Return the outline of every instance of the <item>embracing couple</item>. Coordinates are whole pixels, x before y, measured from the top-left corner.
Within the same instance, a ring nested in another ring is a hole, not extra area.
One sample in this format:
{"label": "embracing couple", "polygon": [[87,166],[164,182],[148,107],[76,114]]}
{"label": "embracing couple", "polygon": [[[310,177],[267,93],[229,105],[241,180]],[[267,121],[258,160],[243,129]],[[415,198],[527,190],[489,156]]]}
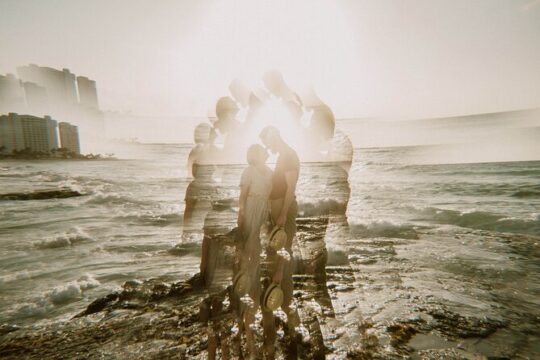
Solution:
{"label": "embracing couple", "polygon": [[[264,332],[264,349],[268,357],[273,357],[276,336],[275,323],[273,312],[279,304],[288,317],[288,331],[292,334],[299,321],[296,311],[291,308],[293,290],[292,273],[292,242],[296,232],[296,219],[298,211],[295,193],[300,169],[298,154],[282,138],[276,127],[268,126],[260,134],[260,138],[265,147],[273,153],[279,155],[273,172],[266,164],[268,153],[261,145],[252,145],[247,152],[248,167],[241,174],[238,225],[244,240],[244,244],[236,265],[238,274],[245,274],[250,284],[246,286],[246,293],[251,299],[242,314],[248,349],[255,351],[253,330],[250,325],[254,322],[257,309],[261,304]],[[262,290],[260,284],[260,260],[261,248],[260,235],[261,229],[268,219],[270,214],[271,228],[285,230],[284,244],[277,247],[268,246],[266,250],[267,258],[266,281]]]}

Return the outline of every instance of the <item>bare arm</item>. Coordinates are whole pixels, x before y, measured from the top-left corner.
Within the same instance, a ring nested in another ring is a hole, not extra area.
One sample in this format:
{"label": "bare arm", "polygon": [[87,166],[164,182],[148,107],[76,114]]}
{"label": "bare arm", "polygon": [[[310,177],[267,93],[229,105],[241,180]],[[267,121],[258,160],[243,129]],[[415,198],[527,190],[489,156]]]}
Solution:
{"label": "bare arm", "polygon": [[246,201],[249,191],[249,185],[241,185],[240,189],[239,206],[239,211],[238,218],[237,222],[239,227],[242,227],[244,222]]}
{"label": "bare arm", "polygon": [[185,202],[184,219],[183,218],[184,224],[188,224],[192,217],[193,210],[195,206],[196,200],[192,199],[186,199]]}
{"label": "bare arm", "polygon": [[191,222],[193,214],[194,209],[197,201],[193,194],[193,186],[191,182],[186,190],[185,201],[185,205],[183,219],[183,232],[184,234],[188,233],[191,229]]}

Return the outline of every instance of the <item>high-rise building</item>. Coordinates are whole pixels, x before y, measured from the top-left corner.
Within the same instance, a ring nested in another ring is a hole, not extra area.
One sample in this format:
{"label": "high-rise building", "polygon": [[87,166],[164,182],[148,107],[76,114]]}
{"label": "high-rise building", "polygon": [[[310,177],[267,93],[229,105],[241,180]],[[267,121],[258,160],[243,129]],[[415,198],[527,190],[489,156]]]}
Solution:
{"label": "high-rise building", "polygon": [[62,148],[66,148],[75,153],[80,155],[80,148],[78,130],[77,126],[72,125],[66,122],[60,122],[59,125],[60,140]]}
{"label": "high-rise building", "polygon": [[0,115],[0,146],[1,150],[0,153],[6,153],[11,154],[15,150],[23,150],[25,147],[25,141],[24,141],[22,124],[20,120],[18,115],[14,113],[10,113],[7,115]]}
{"label": "high-rise building", "polygon": [[14,150],[22,150],[28,148],[32,151],[48,152],[58,147],[57,126],[57,122],[48,116],[42,118],[29,115],[19,115],[15,113],[8,113],[10,114],[0,116],[0,146],[4,146],[4,152],[10,153]]}
{"label": "high-rise building", "polygon": [[25,96],[22,85],[20,80],[16,78],[13,74],[8,74],[4,76],[0,75],[0,113],[5,113],[19,111],[23,111],[26,105],[25,100]]}
{"label": "high-rise building", "polygon": [[80,104],[87,107],[94,109],[98,109],[99,108],[97,95],[96,82],[87,78],[83,76],[78,76],[77,79],[78,89]]}
{"label": "high-rise building", "polygon": [[[58,70],[53,68],[29,64],[29,65],[17,67],[18,79],[11,75],[10,79],[16,81],[22,93],[22,107],[14,107],[8,104],[3,109],[0,105],[0,114],[9,112],[30,114],[34,115],[49,114],[60,121],[69,121],[78,127],[79,136],[84,144],[96,144],[101,142],[105,135],[105,125],[104,114],[99,108],[96,82],[84,76],[77,77],[67,69]],[[0,83],[0,92],[2,87]]]}
{"label": "high-rise building", "polygon": [[59,108],[61,109],[67,105],[72,105],[77,103],[77,91],[75,81],[75,75],[70,72],[69,69],[58,70],[50,67],[41,67],[34,64],[29,64],[31,65],[18,67],[17,71],[19,78],[26,82],[32,82],[47,89],[50,104],[54,109]]}
{"label": "high-rise building", "polygon": [[72,104],[78,103],[77,89],[76,82],[76,78],[75,74],[71,73],[69,69],[65,68],[62,70],[64,82],[64,86],[65,96],[66,101]]}
{"label": "high-rise building", "polygon": [[33,151],[49,152],[53,149],[58,148],[58,140],[56,128],[57,128],[57,122],[48,116],[42,118],[29,115],[18,115],[22,126],[25,148],[29,148]]}
{"label": "high-rise building", "polygon": [[31,113],[49,113],[49,107],[47,93],[46,88],[31,82],[24,82],[23,85],[26,97],[26,102]]}

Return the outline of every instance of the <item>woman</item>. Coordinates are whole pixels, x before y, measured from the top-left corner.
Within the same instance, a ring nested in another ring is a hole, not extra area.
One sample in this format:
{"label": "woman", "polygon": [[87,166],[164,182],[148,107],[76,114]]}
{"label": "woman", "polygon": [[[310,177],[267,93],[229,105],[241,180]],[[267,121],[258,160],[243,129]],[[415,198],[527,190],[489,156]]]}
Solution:
{"label": "woman", "polygon": [[254,322],[256,312],[259,305],[260,285],[260,255],[261,251],[260,234],[262,226],[268,218],[269,210],[268,201],[272,186],[272,171],[266,164],[268,157],[266,150],[260,145],[251,145],[247,152],[247,161],[249,165],[242,173],[240,184],[240,190],[238,224],[243,240],[243,249],[239,254],[238,272],[237,279],[243,278],[248,285],[246,291],[249,296],[243,316],[247,344],[250,351],[254,355],[255,349],[253,333],[250,325]]}

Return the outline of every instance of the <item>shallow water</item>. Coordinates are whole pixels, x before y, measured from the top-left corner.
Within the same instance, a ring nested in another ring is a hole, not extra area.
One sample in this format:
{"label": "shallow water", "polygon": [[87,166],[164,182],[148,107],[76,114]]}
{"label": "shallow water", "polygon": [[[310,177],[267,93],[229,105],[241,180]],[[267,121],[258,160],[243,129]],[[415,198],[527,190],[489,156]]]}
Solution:
{"label": "shallow water", "polygon": [[[540,161],[530,162],[436,165],[418,165],[414,159],[429,148],[401,148],[356,149],[348,185],[332,165],[316,163],[303,164],[298,189],[298,199],[302,216],[315,216],[336,202],[343,202],[351,191],[347,214],[351,230],[348,258],[356,274],[355,286],[364,300],[357,308],[364,318],[390,318],[402,316],[404,311],[395,306],[395,298],[407,297],[407,288],[416,289],[424,299],[437,298],[465,314],[483,313],[501,321],[523,322],[523,328],[512,328],[499,336],[512,338],[519,332],[533,331],[540,317],[539,241],[540,229]],[[82,197],[33,201],[0,201],[0,323],[20,324],[65,319],[82,310],[95,298],[118,288],[127,280],[157,277],[169,281],[186,279],[197,271],[200,252],[198,243],[181,243],[184,193],[189,182],[185,168],[189,147],[181,145],[137,145],[127,159],[106,161],[5,161],[0,164],[0,194],[67,187],[86,194]],[[237,197],[237,182],[242,166],[233,166],[215,174],[223,197]]]}

